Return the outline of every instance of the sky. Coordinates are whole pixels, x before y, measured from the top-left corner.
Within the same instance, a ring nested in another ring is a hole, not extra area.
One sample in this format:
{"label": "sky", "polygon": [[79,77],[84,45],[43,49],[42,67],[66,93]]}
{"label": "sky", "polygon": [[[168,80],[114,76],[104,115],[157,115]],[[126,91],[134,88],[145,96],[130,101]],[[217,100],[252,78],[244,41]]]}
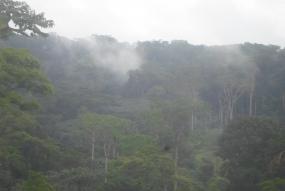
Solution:
{"label": "sky", "polygon": [[203,44],[212,45],[231,44],[247,42],[267,44],[285,45],[285,0],[25,0],[32,8],[39,12],[44,12],[46,17],[55,21],[55,26],[51,31],[70,38],[76,38],[87,37],[93,34],[112,36],[120,41],[134,42],[148,40],[186,40],[190,43],[195,44]]}

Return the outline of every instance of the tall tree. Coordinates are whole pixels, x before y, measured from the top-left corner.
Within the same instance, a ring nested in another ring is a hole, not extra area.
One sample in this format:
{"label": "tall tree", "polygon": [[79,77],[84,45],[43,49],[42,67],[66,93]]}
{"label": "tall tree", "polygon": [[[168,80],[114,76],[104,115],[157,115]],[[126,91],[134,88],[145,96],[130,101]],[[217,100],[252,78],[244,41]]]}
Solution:
{"label": "tall tree", "polygon": [[252,191],[259,190],[258,184],[271,176],[284,176],[284,170],[281,174],[280,167],[275,173],[270,172],[270,165],[275,156],[276,156],[283,151],[282,145],[284,145],[283,141],[281,141],[280,137],[284,136],[284,130],[275,122],[269,119],[259,118],[250,118],[246,119],[234,120],[224,131],[220,139],[220,148],[219,153],[221,157],[227,161],[224,165],[226,178],[230,180],[230,185],[229,190],[238,191],[242,190],[247,191]]}
{"label": "tall tree", "polygon": [[41,35],[46,37],[47,33],[42,32],[42,28],[48,28],[53,27],[54,23],[52,20],[49,20],[45,18],[44,13],[40,13],[38,14],[33,10],[30,7],[26,2],[10,0],[1,0],[0,3],[0,38],[8,37],[10,35],[14,33],[14,34],[18,34],[26,36],[30,36]]}
{"label": "tall tree", "polygon": [[115,158],[119,155],[118,151],[118,147],[119,141],[120,136],[124,134],[130,126],[130,121],[122,118],[117,117],[110,115],[102,115],[94,113],[85,113],[80,116],[80,119],[84,127],[89,129],[91,136],[91,161],[95,161],[95,143],[100,144],[102,148],[104,157],[104,165],[105,179],[105,183],[107,183],[107,176],[109,168],[109,160]]}

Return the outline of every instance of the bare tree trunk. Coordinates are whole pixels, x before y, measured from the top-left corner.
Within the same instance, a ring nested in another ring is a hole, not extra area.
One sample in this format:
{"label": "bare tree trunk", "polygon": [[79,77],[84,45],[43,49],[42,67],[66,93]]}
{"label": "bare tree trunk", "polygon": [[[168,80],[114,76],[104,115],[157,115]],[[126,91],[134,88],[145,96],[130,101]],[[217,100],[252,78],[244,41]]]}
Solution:
{"label": "bare tree trunk", "polygon": [[168,191],[167,184],[165,182],[164,186],[163,191]]}
{"label": "bare tree trunk", "polygon": [[223,128],[224,126],[224,108],[223,99],[221,96],[219,99],[219,117],[220,127]]}
{"label": "bare tree trunk", "polygon": [[223,110],[221,107],[220,112],[220,124],[223,129],[224,126],[224,119]]}
{"label": "bare tree trunk", "polygon": [[207,125],[207,128],[209,128],[212,123],[213,119],[211,118],[213,118],[211,110],[209,113],[209,117]]}
{"label": "bare tree trunk", "polygon": [[197,117],[198,116],[194,115],[194,128],[197,128]]}
{"label": "bare tree trunk", "polygon": [[253,114],[253,108],[254,96],[255,92],[256,80],[256,72],[257,74],[256,67],[251,78],[249,93],[249,116],[253,116],[254,112]]}
{"label": "bare tree trunk", "polygon": [[116,158],[117,156],[117,149],[116,151],[117,141],[115,137],[114,137],[113,141],[112,152],[112,158]]}
{"label": "bare tree trunk", "polygon": [[254,115],[258,114],[257,113],[257,103],[255,99],[254,104]]}
{"label": "bare tree trunk", "polygon": [[178,145],[177,142],[175,146],[174,161],[174,175],[175,173],[174,187],[173,191],[177,191],[178,181],[177,183],[176,177],[178,173],[177,170],[178,172],[178,160],[179,156]]}
{"label": "bare tree trunk", "polygon": [[108,182],[107,178],[108,170],[108,160],[109,162],[108,153],[108,149],[106,144],[104,142],[104,147],[103,145],[104,149],[105,160],[104,163],[104,171],[105,175],[104,182],[107,183]]}
{"label": "bare tree trunk", "polygon": [[233,114],[234,106],[232,102],[231,102],[229,106],[229,120],[231,121],[233,118]]}
{"label": "bare tree trunk", "polygon": [[282,108],[284,112],[285,110],[285,95],[282,95]]}
{"label": "bare tree trunk", "polygon": [[92,141],[91,145],[92,143],[91,148],[91,161],[94,161],[95,147],[95,134],[96,133],[92,132]]}
{"label": "bare tree trunk", "polygon": [[80,191],[81,191],[81,185],[80,181],[77,185],[77,190]]}
{"label": "bare tree trunk", "polygon": [[234,115],[233,112],[234,114],[234,99],[233,101],[234,98],[233,97],[229,97],[228,104],[228,118],[227,122],[231,121],[233,119]]}
{"label": "bare tree trunk", "polygon": [[193,132],[194,128],[194,112],[192,110],[191,117],[191,129]]}
{"label": "bare tree trunk", "polygon": [[225,115],[224,118],[225,124],[224,122],[225,127],[228,123],[228,122],[232,120],[234,116],[234,107],[236,103],[240,97],[244,92],[244,88],[242,87],[230,85],[225,87],[224,86],[222,101],[221,99],[221,103],[224,108]]}
{"label": "bare tree trunk", "polygon": [[108,160],[109,162],[108,157],[105,157],[105,178],[104,182],[107,183],[108,181],[107,177],[108,171]]}
{"label": "bare tree trunk", "polygon": [[115,158],[116,158],[117,154],[116,156],[116,147],[114,146],[112,150],[112,157]]}
{"label": "bare tree trunk", "polygon": [[251,89],[249,96],[249,116],[252,116],[253,114],[253,92]]}

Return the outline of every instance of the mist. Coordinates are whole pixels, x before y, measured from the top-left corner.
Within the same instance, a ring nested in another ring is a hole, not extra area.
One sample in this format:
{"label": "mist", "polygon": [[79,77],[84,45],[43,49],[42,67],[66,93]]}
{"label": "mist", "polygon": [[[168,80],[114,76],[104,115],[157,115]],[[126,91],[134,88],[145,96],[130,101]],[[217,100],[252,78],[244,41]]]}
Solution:
{"label": "mist", "polygon": [[90,34],[107,34],[113,36],[121,41],[136,42],[136,41],[157,40],[163,39],[169,41],[177,39],[184,39],[193,44],[202,44],[213,45],[232,44],[248,42],[267,44],[275,44],[284,46],[284,36],[285,32],[284,24],[283,12],[285,5],[282,0],[275,0],[271,1],[261,0],[219,0],[215,1],[207,0],[180,0],[176,1],[168,0],[143,0],[134,1],[128,0],[119,1],[109,0],[105,1],[91,0],[85,0],[81,1],[73,0],[67,0],[58,2],[53,0],[46,2],[35,0],[26,1],[33,7],[39,11],[45,12],[46,16],[56,21],[55,28],[51,30],[63,36],[67,36],[70,38],[84,38],[90,36]]}
{"label": "mist", "polygon": [[82,43],[86,46],[91,55],[94,60],[94,64],[107,68],[116,73],[126,78],[128,71],[138,69],[141,64],[141,58],[138,54],[136,50],[136,43],[131,44],[126,42],[119,42],[114,38],[109,36],[99,35],[92,35],[94,36],[84,39],[82,39]]}
{"label": "mist", "polygon": [[181,191],[285,191],[285,61],[283,9],[284,1],[246,0],[224,0],[132,1],[128,0],[116,1],[111,0],[101,1],[82,0],[46,1],[28,0],[24,2],[13,0],[0,0],[0,191]]}

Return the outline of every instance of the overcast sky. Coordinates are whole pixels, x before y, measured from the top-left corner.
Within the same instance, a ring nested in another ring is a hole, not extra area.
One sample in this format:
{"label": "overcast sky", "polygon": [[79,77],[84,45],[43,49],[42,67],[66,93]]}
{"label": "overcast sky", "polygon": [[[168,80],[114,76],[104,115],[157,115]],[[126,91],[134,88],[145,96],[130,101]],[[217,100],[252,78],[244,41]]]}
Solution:
{"label": "overcast sky", "polygon": [[61,35],[73,38],[90,36],[92,34],[110,35],[121,41],[128,41],[132,42],[146,40],[164,40],[183,39],[195,44],[227,44],[247,42],[253,42],[269,44],[285,45],[285,0],[25,0],[34,9],[41,12],[45,12],[47,17],[54,20],[56,24],[53,31]]}

